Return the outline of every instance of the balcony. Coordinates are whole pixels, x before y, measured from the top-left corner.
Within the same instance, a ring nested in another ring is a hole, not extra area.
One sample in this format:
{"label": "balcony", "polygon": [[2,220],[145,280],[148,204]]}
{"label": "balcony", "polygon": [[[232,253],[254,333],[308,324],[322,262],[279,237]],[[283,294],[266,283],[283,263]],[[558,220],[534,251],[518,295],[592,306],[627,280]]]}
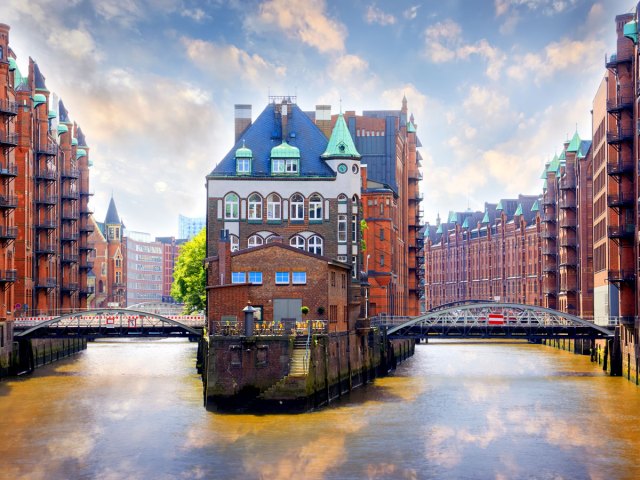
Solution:
{"label": "balcony", "polygon": [[626,162],[614,160],[607,163],[607,174],[611,176],[617,176],[625,174],[633,173],[633,161],[628,161]]}
{"label": "balcony", "polygon": [[79,290],[79,284],[77,283],[66,283],[60,286],[61,291],[65,293],[69,293],[74,292]]}
{"label": "balcony", "polygon": [[78,255],[76,254],[65,253],[63,252],[61,256],[61,262],[64,263],[78,263]]}
{"label": "balcony", "polygon": [[562,198],[559,202],[559,207],[562,209],[575,209],[576,207],[576,203],[575,199],[566,198]]}
{"label": "balcony", "polygon": [[556,234],[551,232],[543,231],[540,235],[542,239],[549,240],[555,240],[557,235]]}
{"label": "balcony", "polygon": [[18,139],[19,137],[17,133],[10,133],[0,132],[0,145],[10,146],[14,146],[14,147],[18,145]]}
{"label": "balcony", "polygon": [[57,222],[50,220],[36,220],[36,229],[42,229],[46,230],[51,229],[56,229],[57,227]]}
{"label": "balcony", "polygon": [[18,234],[18,227],[14,226],[1,226],[0,224],[0,240],[7,240],[16,239]]}
{"label": "balcony", "polygon": [[87,286],[79,289],[81,290],[79,291],[80,295],[86,296],[93,295],[95,292],[95,286]]}
{"label": "balcony", "polygon": [[562,219],[560,223],[560,228],[569,229],[574,229],[577,227],[577,223],[576,219]]}
{"label": "balcony", "polygon": [[576,268],[577,266],[577,261],[576,259],[570,260],[571,259],[567,259],[560,261],[559,266],[559,267]]}
{"label": "balcony", "polygon": [[37,149],[36,149],[38,154],[40,154],[48,156],[53,156],[57,155],[58,149],[58,145],[54,142],[43,142],[38,145]]}
{"label": "balcony", "polygon": [[95,229],[94,226],[89,223],[83,222],[82,222],[79,228],[80,232],[90,232],[88,233],[94,232]]}
{"label": "balcony", "polygon": [[61,219],[65,221],[74,221],[79,219],[79,215],[78,210],[74,209],[63,209],[61,215]]}
{"label": "balcony", "polygon": [[88,206],[84,207],[82,206],[81,205],[80,211],[81,215],[91,215],[95,212]]}
{"label": "balcony", "polygon": [[60,240],[63,242],[73,242],[78,241],[79,238],[79,234],[75,232],[71,232],[63,230],[60,234]]}
{"label": "balcony", "polygon": [[83,250],[89,251],[95,249],[95,242],[86,242],[86,244],[80,244],[78,248],[82,251]]}
{"label": "balcony", "polygon": [[16,281],[17,275],[17,270],[0,270],[0,283],[11,283]]}
{"label": "balcony", "polygon": [[626,225],[612,226],[608,226],[608,237],[614,239],[621,239],[625,238],[629,239],[633,239],[635,234],[635,224],[624,224]]}
{"label": "balcony", "polygon": [[543,290],[543,293],[548,296],[554,296],[554,298],[557,294],[556,288],[545,287]]}
{"label": "balcony", "polygon": [[545,196],[542,201],[542,205],[545,206],[555,206],[556,202],[555,198]]}
{"label": "balcony", "polygon": [[43,254],[50,255],[55,253],[56,251],[56,247],[54,243],[52,242],[42,241],[38,241],[35,246],[35,250],[37,254]]}
{"label": "balcony", "polygon": [[560,179],[560,187],[558,187],[562,190],[571,190],[576,188],[576,180],[574,176],[564,176],[564,177]]}
{"label": "balcony", "polygon": [[552,249],[546,248],[542,250],[542,254],[548,256],[555,256],[557,255],[557,251],[554,249]]}
{"label": "balcony", "polygon": [[546,274],[551,274],[555,275],[557,272],[557,267],[554,265],[546,265],[542,267],[542,272]]}
{"label": "balcony", "polygon": [[71,168],[73,169],[62,169],[61,172],[61,177],[63,178],[67,178],[78,179],[79,177],[79,169],[75,169]]}
{"label": "balcony", "polygon": [[635,279],[635,274],[634,270],[629,269],[627,270],[608,270],[608,281],[611,283],[632,283]]}
{"label": "balcony", "polygon": [[612,144],[617,144],[632,140],[634,135],[633,129],[626,129],[622,128],[617,131],[611,131],[607,132],[607,143]]}
{"label": "balcony", "polygon": [[608,206],[611,208],[615,208],[633,206],[634,201],[634,197],[633,193],[629,192],[621,192],[616,195],[608,195],[607,199],[608,201]]}
{"label": "balcony", "polygon": [[18,205],[18,200],[17,196],[13,195],[0,195],[0,209],[12,209],[17,207]]}
{"label": "balcony", "polygon": [[560,247],[565,248],[576,248],[577,244],[577,242],[575,238],[565,238],[567,237],[560,239]]}
{"label": "balcony", "polygon": [[125,283],[121,282],[114,282],[112,286],[114,290],[115,289],[123,289],[126,287]]}
{"label": "balcony", "polygon": [[541,222],[544,223],[554,223],[556,222],[556,218],[555,215],[554,215],[545,214],[541,215]]}
{"label": "balcony", "polygon": [[75,200],[79,199],[79,193],[80,192],[71,190],[64,189],[61,193],[61,198],[64,200]]}
{"label": "balcony", "polygon": [[617,68],[618,65],[624,63],[630,63],[632,59],[632,52],[622,52],[621,55],[613,54],[607,59],[605,59],[605,68]]}
{"label": "balcony", "polygon": [[5,100],[0,100],[0,112],[9,115],[17,115],[18,111],[18,105],[15,101]]}
{"label": "balcony", "polygon": [[38,180],[55,181],[57,178],[57,171],[52,169],[39,169],[35,174],[35,179]]}
{"label": "balcony", "polygon": [[6,166],[2,165],[0,165],[0,176],[15,177],[18,175],[18,168],[16,164],[15,163],[9,162]]}
{"label": "balcony", "polygon": [[92,191],[88,191],[82,190],[79,192],[80,196],[93,196],[94,194],[94,192]]}
{"label": "balcony", "polygon": [[632,110],[633,106],[634,100],[632,96],[620,96],[615,99],[607,100],[606,104],[608,113],[616,113],[625,110]]}
{"label": "balcony", "polygon": [[409,180],[417,181],[421,181],[423,178],[423,176],[421,172],[410,172],[408,176]]}
{"label": "balcony", "polygon": [[35,201],[36,204],[40,204],[52,206],[56,205],[58,202],[57,196],[53,195],[47,195],[41,194],[36,196]]}
{"label": "balcony", "polygon": [[36,288],[45,289],[50,289],[55,288],[57,283],[55,278],[53,277],[48,277],[44,278],[38,278],[36,281]]}
{"label": "balcony", "polygon": [[93,268],[94,264],[95,263],[91,261],[87,261],[85,262],[81,262],[79,268],[82,270],[89,270]]}
{"label": "balcony", "polygon": [[408,200],[410,201],[419,202],[423,201],[423,194],[419,192],[417,192],[412,196],[410,196]]}

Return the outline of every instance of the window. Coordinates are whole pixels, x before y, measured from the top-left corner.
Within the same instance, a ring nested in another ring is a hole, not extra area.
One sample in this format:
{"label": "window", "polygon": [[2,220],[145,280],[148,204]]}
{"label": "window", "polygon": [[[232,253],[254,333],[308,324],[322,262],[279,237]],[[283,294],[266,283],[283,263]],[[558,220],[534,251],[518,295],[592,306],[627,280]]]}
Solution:
{"label": "window", "polygon": [[380,229],[379,233],[379,237],[382,242],[384,239],[384,229]]}
{"label": "window", "polygon": [[338,197],[338,201],[341,202],[347,202],[348,198],[345,194],[340,194]]}
{"label": "window", "polygon": [[345,263],[347,262],[347,256],[345,255],[338,255],[337,257],[338,261]]}
{"label": "window", "polygon": [[323,255],[323,241],[321,237],[317,235],[314,235],[308,239],[308,252],[318,255]]}
{"label": "window", "polygon": [[380,212],[380,216],[383,217],[384,217],[384,204],[382,203],[381,202],[379,206]]}
{"label": "window", "polygon": [[281,200],[279,196],[275,193],[267,196],[267,220],[281,220]]}
{"label": "window", "polygon": [[358,275],[358,256],[356,255],[355,254],[352,258],[352,278],[356,279]]}
{"label": "window", "polygon": [[119,285],[120,284],[122,283],[121,274],[121,272],[116,272],[115,279],[115,283]]}
{"label": "window", "polygon": [[344,289],[346,288],[346,274],[341,274],[341,288]]}
{"label": "window", "polygon": [[249,174],[251,169],[251,162],[249,158],[238,158],[236,161],[237,173],[240,174]]}
{"label": "window", "polygon": [[286,173],[293,174],[298,172],[298,160],[296,159],[288,159],[287,158],[285,167]]}
{"label": "window", "polygon": [[121,258],[116,258],[115,261],[115,267],[120,268],[122,265]]}
{"label": "window", "polygon": [[269,235],[271,236],[267,237],[266,242],[267,244],[271,243],[275,241],[279,238],[277,235]]}
{"label": "window", "polygon": [[381,254],[380,257],[379,262],[380,266],[384,266],[385,264],[385,259],[384,254]]}
{"label": "window", "polygon": [[276,272],[275,277],[276,284],[289,284],[289,272]]}
{"label": "window", "polygon": [[357,241],[357,235],[358,227],[357,229],[358,224],[357,219],[357,215],[352,215],[351,229],[351,241],[354,243],[358,242]]}
{"label": "window", "polygon": [[296,220],[304,220],[304,197],[300,194],[294,194],[290,200],[290,219],[295,221]]}
{"label": "window", "polygon": [[233,253],[234,252],[239,250],[239,237],[235,235],[229,235],[230,243],[230,249]]}
{"label": "window", "polygon": [[314,194],[309,199],[309,220],[322,220],[323,215],[322,204],[322,199],[320,195]]}
{"label": "window", "polygon": [[249,196],[248,203],[248,220],[262,220],[262,197],[258,194],[253,194]]}
{"label": "window", "polygon": [[230,193],[225,198],[225,206],[224,219],[239,219],[239,199],[236,194]]}
{"label": "window", "polygon": [[342,243],[347,241],[347,216],[342,214],[338,216],[338,242]]}
{"label": "window", "polygon": [[300,249],[305,250],[305,240],[302,236],[298,235],[296,235],[290,239],[290,246]]}
{"label": "window", "polygon": [[306,272],[292,272],[292,283],[295,284],[305,284],[307,283],[307,279]]}
{"label": "window", "polygon": [[246,273],[244,272],[232,272],[232,275],[231,280],[233,284],[244,283],[246,283]]}
{"label": "window", "polygon": [[334,271],[330,272],[330,283],[332,287],[335,287],[336,285],[336,275]]}
{"label": "window", "polygon": [[249,283],[256,284],[262,284],[262,272],[251,271],[253,272],[249,272],[248,276],[249,280]]}
{"label": "window", "polygon": [[264,241],[262,237],[258,235],[253,235],[248,238],[247,246],[250,248],[262,245]]}
{"label": "window", "polygon": [[285,173],[285,163],[284,159],[273,159],[272,162],[272,174],[281,174]]}

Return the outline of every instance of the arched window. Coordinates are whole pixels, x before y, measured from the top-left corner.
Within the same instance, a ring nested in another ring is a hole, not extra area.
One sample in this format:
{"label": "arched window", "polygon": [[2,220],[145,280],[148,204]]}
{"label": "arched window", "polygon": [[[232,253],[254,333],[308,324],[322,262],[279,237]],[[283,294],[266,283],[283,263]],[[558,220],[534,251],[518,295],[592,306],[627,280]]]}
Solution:
{"label": "arched window", "polygon": [[264,241],[262,237],[259,235],[253,235],[248,238],[248,246],[249,248],[258,246],[263,245]]}
{"label": "arched window", "polygon": [[98,293],[104,293],[104,285],[103,280],[99,280],[98,285]]}
{"label": "arched window", "polygon": [[313,194],[309,199],[309,220],[322,220],[323,215],[322,204],[322,198],[317,194]]}
{"label": "arched window", "polygon": [[290,220],[304,220],[304,197],[300,194],[294,194],[290,199]]}
{"label": "arched window", "polygon": [[303,250],[305,250],[305,240],[302,236],[298,235],[294,235],[290,240],[290,246]]}
{"label": "arched window", "polygon": [[234,252],[239,250],[239,237],[235,235],[231,234],[230,236],[229,234],[230,244],[230,249],[233,253]]}
{"label": "arched window", "polygon": [[229,193],[225,198],[225,206],[224,219],[239,219],[239,199],[237,195],[233,193]]}
{"label": "arched window", "polygon": [[250,195],[248,201],[248,220],[262,220],[262,198],[259,194],[255,193]]}
{"label": "arched window", "polygon": [[338,197],[338,201],[341,202],[347,202],[348,198],[345,194],[340,194]]}
{"label": "arched window", "polygon": [[276,235],[272,235],[268,237],[267,236],[266,243],[268,244],[274,242],[279,237]]}
{"label": "arched window", "polygon": [[281,220],[281,199],[277,194],[273,193],[267,197],[267,220]]}
{"label": "arched window", "polygon": [[323,255],[323,241],[321,237],[317,235],[314,235],[308,239],[308,252],[318,255]]}

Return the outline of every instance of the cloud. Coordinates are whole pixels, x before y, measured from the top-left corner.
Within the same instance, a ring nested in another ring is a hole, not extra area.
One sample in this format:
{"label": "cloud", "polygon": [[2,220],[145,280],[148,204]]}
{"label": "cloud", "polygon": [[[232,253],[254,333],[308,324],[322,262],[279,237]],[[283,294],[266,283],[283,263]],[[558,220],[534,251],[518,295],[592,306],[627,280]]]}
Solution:
{"label": "cloud", "polygon": [[251,54],[233,45],[216,43],[185,37],[181,37],[181,42],[185,48],[187,56],[197,67],[206,72],[216,79],[237,84],[244,84],[248,83],[256,87],[264,85],[265,79],[283,77],[286,72],[286,67],[273,64],[257,54]]}
{"label": "cloud", "polygon": [[374,5],[368,5],[365,15],[365,21],[370,24],[376,23],[383,26],[392,25],[396,23],[396,18],[391,14],[389,14]]}
{"label": "cloud", "polygon": [[521,81],[531,77],[538,83],[548,79],[563,71],[575,69],[582,71],[594,71],[601,68],[602,52],[606,50],[604,42],[598,39],[573,40],[565,38],[557,42],[549,43],[541,53],[528,53],[515,56],[506,72],[507,76],[515,80]]}
{"label": "cloud", "polygon": [[564,12],[572,8],[577,4],[577,0],[495,0],[495,4],[496,18],[507,14],[514,10],[523,9],[527,9],[532,12],[538,11],[545,15],[550,16]]}
{"label": "cloud", "polygon": [[202,9],[198,8],[190,9],[185,7],[180,13],[181,16],[193,19],[194,21],[199,22],[204,21],[202,20],[206,19],[211,17],[205,13]]}
{"label": "cloud", "polygon": [[331,18],[326,14],[326,0],[267,0],[260,5],[258,14],[246,18],[246,26],[258,33],[275,29],[280,30],[289,37],[300,41],[322,53],[344,52],[347,33],[346,27],[338,21]]}
{"label": "cloud", "polygon": [[84,29],[71,29],[59,28],[52,31],[48,39],[50,43],[57,45],[61,52],[77,60],[83,59],[97,54],[95,43],[93,38],[89,32]]}
{"label": "cloud", "polygon": [[450,18],[442,22],[438,22],[428,27],[425,31],[425,56],[434,63],[443,63],[455,60],[467,60],[472,56],[476,55],[487,61],[487,66],[485,73],[489,78],[496,80],[500,77],[503,65],[507,56],[497,48],[492,46],[485,38],[473,44],[465,43],[462,38],[462,28]]}
{"label": "cloud", "polygon": [[404,10],[403,14],[404,18],[408,19],[409,20],[413,20],[417,17],[418,11],[421,5],[414,5]]}
{"label": "cloud", "polygon": [[484,124],[488,123],[492,123],[506,116],[505,113],[510,109],[510,102],[509,97],[500,93],[499,91],[477,85],[474,85],[469,88],[469,92],[467,96],[463,101],[463,105],[468,115],[477,117],[481,117],[480,123]]}

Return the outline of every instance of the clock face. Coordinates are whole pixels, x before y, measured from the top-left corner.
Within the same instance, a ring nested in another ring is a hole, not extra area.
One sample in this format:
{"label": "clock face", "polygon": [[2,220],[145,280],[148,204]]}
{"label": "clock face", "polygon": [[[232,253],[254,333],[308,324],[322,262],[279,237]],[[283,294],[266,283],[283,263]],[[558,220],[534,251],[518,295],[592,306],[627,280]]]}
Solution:
{"label": "clock face", "polygon": [[341,163],[342,164],[339,164],[337,168],[339,173],[345,173],[347,170],[347,166],[345,164]]}

